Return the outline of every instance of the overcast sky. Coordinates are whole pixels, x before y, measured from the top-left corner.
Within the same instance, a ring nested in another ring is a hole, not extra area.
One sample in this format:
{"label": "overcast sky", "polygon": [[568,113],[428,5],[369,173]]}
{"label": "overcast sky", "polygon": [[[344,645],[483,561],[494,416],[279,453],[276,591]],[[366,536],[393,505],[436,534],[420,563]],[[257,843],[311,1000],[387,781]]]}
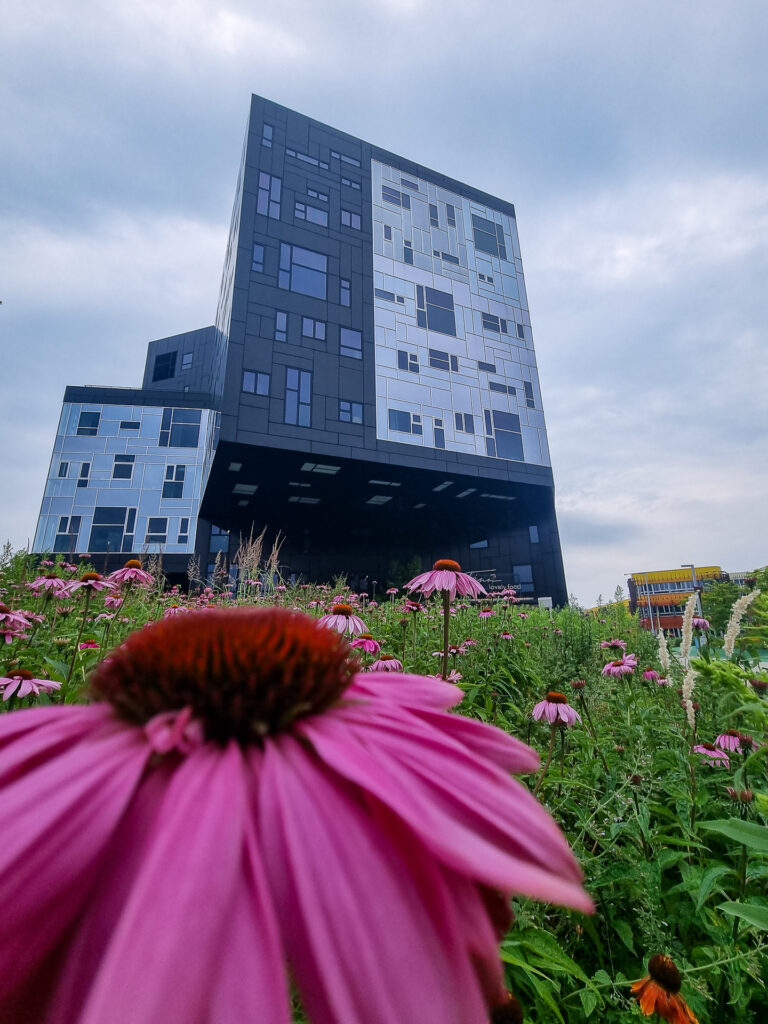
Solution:
{"label": "overcast sky", "polygon": [[1,459],[0,536],[22,547],[33,534],[65,384],[140,385],[147,341],[212,323],[250,97],[255,92],[515,203],[552,456],[568,589],[586,605],[612,593],[628,571],[673,567],[685,561],[745,570],[768,562],[768,74],[765,61],[768,9],[764,0],[578,0],[460,0],[185,0],[79,1],[6,0],[0,44],[0,401]]}

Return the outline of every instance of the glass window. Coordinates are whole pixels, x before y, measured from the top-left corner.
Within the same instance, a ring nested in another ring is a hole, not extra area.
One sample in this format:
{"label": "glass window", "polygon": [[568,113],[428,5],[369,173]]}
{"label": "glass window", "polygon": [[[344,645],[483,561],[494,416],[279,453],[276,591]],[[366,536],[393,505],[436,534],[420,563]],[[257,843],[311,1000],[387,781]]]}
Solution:
{"label": "glass window", "polygon": [[155,357],[152,379],[153,382],[172,378],[175,374],[176,367],[177,351],[160,354]]}
{"label": "glass window", "polygon": [[257,213],[279,220],[280,214],[281,188],[281,179],[260,171],[257,194]]}
{"label": "glass window", "polygon": [[450,204],[446,204],[447,218],[447,222],[449,227],[456,227],[455,207]]}
{"label": "glass window", "polygon": [[474,242],[476,249],[504,260],[508,259],[507,257],[502,227],[491,221],[473,214],[472,218]]}
{"label": "glass window", "polygon": [[529,534],[530,544],[539,543],[539,533],[537,525],[529,525]]}
{"label": "glass window", "polygon": [[457,431],[475,434],[474,423],[474,417],[470,414],[456,412],[455,415],[455,426]]}
{"label": "glass window", "polygon": [[392,227],[389,225],[384,225],[383,229],[384,235],[384,239],[388,241],[392,241]]}
{"label": "glass window", "polygon": [[224,552],[228,551],[229,545],[229,532],[212,525],[211,530],[209,552]]}
{"label": "glass window", "polygon": [[411,209],[411,203],[410,196],[388,186],[382,186],[382,200],[393,205],[400,206],[406,209]]}
{"label": "glass window", "polygon": [[516,328],[517,334],[520,339],[525,339],[525,333],[523,324],[517,323]]}
{"label": "glass window", "polygon": [[280,267],[278,277],[278,287],[325,300],[327,292],[327,257],[319,252],[281,242],[280,253]]}
{"label": "glass window", "polygon": [[82,411],[79,417],[78,426],[76,432],[77,436],[97,436],[100,419],[100,412],[90,412]]}
{"label": "glass window", "polygon": [[281,311],[276,311],[274,339],[278,341],[287,341],[287,336],[288,316],[287,312]]}
{"label": "glass window", "polygon": [[243,379],[242,390],[247,393],[255,394],[265,396],[269,395],[270,378],[269,374],[256,371],[243,370]]}
{"label": "glass window", "polygon": [[183,354],[182,359],[181,366],[181,370],[184,371],[188,370],[192,367],[193,359],[193,353],[189,352]]}
{"label": "glass window", "polygon": [[496,365],[493,363],[478,361],[478,369],[485,372],[492,373],[496,373]]}
{"label": "glass window", "polygon": [[362,403],[343,400],[339,400],[339,420],[343,422],[362,424],[363,420],[363,408]]}
{"label": "glass window", "polygon": [[253,247],[252,266],[252,270],[259,273],[264,273],[264,246],[256,242]]}
{"label": "glass window", "polygon": [[328,215],[327,211],[298,200],[295,203],[295,218],[317,224],[321,226],[327,227],[328,223]]}
{"label": "glass window", "polygon": [[311,372],[287,367],[286,372],[286,387],[284,423],[309,427],[311,422]]}
{"label": "glass window", "polygon": [[96,506],[94,510],[93,522],[88,547],[89,552],[119,552],[124,549],[123,544],[127,513],[133,514],[129,523],[129,533],[132,529],[135,518],[135,509],[128,510],[126,507]]}
{"label": "glass window", "polygon": [[168,517],[148,517],[147,529],[145,539],[145,543],[156,543],[163,544],[167,542]]}
{"label": "glass window", "polygon": [[319,340],[325,340],[326,336],[326,322],[307,317],[302,317],[302,336]]}
{"label": "glass window", "polygon": [[189,527],[190,519],[187,517],[181,517],[179,523],[178,539],[177,542],[181,544],[188,543],[189,537]]}
{"label": "glass window", "polygon": [[360,359],[362,358],[362,335],[360,331],[342,327],[340,329],[340,355]]}
{"label": "glass window", "polygon": [[456,331],[453,298],[451,293],[428,287],[417,285],[417,324],[436,332],[456,336]]}
{"label": "glass window", "polygon": [[120,421],[119,428],[121,431],[125,430],[136,431],[140,430],[140,421],[128,421],[124,420]]}
{"label": "glass window", "polygon": [[479,541],[474,542],[469,545],[470,549],[484,549],[488,548],[488,539],[484,539]]}
{"label": "glass window", "polygon": [[85,488],[88,486],[91,463],[81,463],[80,472],[77,484],[78,487]]}
{"label": "glass window", "polygon": [[81,520],[81,516],[72,516],[70,517],[62,516],[59,521],[57,533],[54,539],[53,551],[59,553],[73,553],[76,547],[80,528]]}
{"label": "glass window", "polygon": [[419,373],[419,364],[417,354],[407,352],[403,350],[398,350],[397,356],[398,368],[415,373]]}
{"label": "glass window", "polygon": [[170,408],[164,408],[163,413],[159,441],[159,446],[166,447],[197,447],[198,443],[201,418],[201,410]]}
{"label": "glass window", "polygon": [[353,211],[342,209],[341,212],[341,222],[342,226],[350,227],[357,230],[361,230],[361,218],[360,214]]}
{"label": "glass window", "polygon": [[135,461],[135,455],[116,454],[114,457],[114,462],[113,466],[112,479],[124,479],[131,480]]}
{"label": "glass window", "polygon": [[524,389],[526,401],[526,406],[529,408],[535,408],[535,403],[532,386],[531,382],[525,381],[524,384]]}
{"label": "glass window", "polygon": [[388,414],[389,428],[394,431],[405,432],[421,435],[422,431],[421,416],[417,414],[412,414],[401,410],[389,409]]}
{"label": "glass window", "polygon": [[58,478],[65,478],[68,476],[69,464],[68,462],[60,462],[58,469]]}
{"label": "glass window", "polygon": [[438,209],[436,205],[432,204],[429,204],[429,211],[430,225],[434,227],[439,227]]}
{"label": "glass window", "polygon": [[448,371],[458,372],[458,357],[439,350],[429,349],[429,363],[430,367]]}
{"label": "glass window", "polygon": [[412,243],[409,241],[404,241],[403,259],[406,264],[413,265],[414,261],[414,257],[412,247]]}
{"label": "glass window", "polygon": [[186,469],[186,465],[167,465],[165,473],[165,478],[163,483],[162,498],[182,498]]}
{"label": "glass window", "polygon": [[317,199],[324,202],[328,202],[328,196],[326,193],[319,191],[311,187],[307,187],[307,194],[309,197]]}
{"label": "glass window", "polygon": [[263,128],[262,141],[262,145],[268,148],[272,148],[273,136],[273,126],[264,122]]}
{"label": "glass window", "polygon": [[340,278],[340,305],[347,307],[351,306],[351,283],[348,279]]}
{"label": "glass window", "polygon": [[508,329],[507,320],[491,314],[483,312],[481,315],[483,330],[495,333],[508,334]]}

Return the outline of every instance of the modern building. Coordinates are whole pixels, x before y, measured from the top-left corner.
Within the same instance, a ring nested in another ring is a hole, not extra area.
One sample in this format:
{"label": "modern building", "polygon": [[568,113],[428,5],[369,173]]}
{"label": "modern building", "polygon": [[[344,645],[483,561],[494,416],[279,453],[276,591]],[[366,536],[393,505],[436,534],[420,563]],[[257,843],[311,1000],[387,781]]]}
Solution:
{"label": "modern building", "polygon": [[166,572],[183,574],[192,554],[210,568],[218,551],[235,563],[240,539],[264,527],[285,537],[280,556],[284,574],[320,580],[344,571],[355,584],[386,579],[392,560],[455,558],[468,570],[487,573],[533,597],[550,596],[557,605],[567,598],[555,512],[553,484],[514,205],[254,95],[240,168],[215,325],[150,343],[142,388],[68,387],[33,550],[89,553],[109,567],[131,554],[162,552]]}
{"label": "modern building", "polygon": [[628,579],[629,608],[632,613],[637,611],[642,627],[655,632],[661,627],[670,635],[680,635],[684,607],[692,594],[701,591],[714,583],[728,581],[731,577],[718,566],[684,566],[673,569],[634,573]]}

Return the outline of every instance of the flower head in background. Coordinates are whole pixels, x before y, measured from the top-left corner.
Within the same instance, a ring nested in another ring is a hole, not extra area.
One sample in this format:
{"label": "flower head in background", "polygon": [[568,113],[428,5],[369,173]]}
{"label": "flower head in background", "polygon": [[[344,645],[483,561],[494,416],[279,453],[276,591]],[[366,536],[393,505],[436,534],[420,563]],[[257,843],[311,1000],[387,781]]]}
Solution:
{"label": "flower head in background", "polygon": [[633,673],[638,664],[635,655],[630,654],[613,661],[610,661],[603,666],[602,671],[602,675],[618,677]]}
{"label": "flower head in background", "polygon": [[378,654],[380,650],[380,645],[373,637],[370,633],[364,632],[354,639],[350,641],[350,647],[354,649],[359,649],[370,654]]}
{"label": "flower head in background", "polygon": [[709,629],[710,625],[709,621],[705,618],[697,615],[693,615],[691,622],[694,629],[705,631]]}
{"label": "flower head in background", "polygon": [[151,586],[154,582],[154,577],[148,572],[141,568],[141,562],[137,559],[131,559],[126,562],[124,567],[111,573],[108,578],[111,583],[121,585],[134,582],[144,586]]}
{"label": "flower head in background", "polygon": [[93,704],[37,708],[0,715],[0,959],[14,968],[0,973],[0,1002],[8,1020],[124,1024],[189,1024],[193,1021],[291,1021],[286,976],[294,979],[310,1021],[367,1024],[374,1020],[433,1024],[480,1024],[507,999],[497,941],[510,922],[508,899],[514,893],[590,911],[579,869],[561,833],[545,810],[509,772],[535,770],[537,754],[507,733],[448,711],[462,692],[443,682],[400,674],[358,674],[346,641],[316,620],[281,608],[204,610],[158,621],[130,635],[92,675]]}
{"label": "flower head in background", "polygon": [[38,593],[42,591],[55,595],[62,593],[67,594],[68,582],[54,572],[36,578],[27,584],[28,588]]}
{"label": "flower head in background", "polygon": [[357,635],[367,632],[367,628],[363,620],[355,614],[352,605],[345,603],[338,603],[333,605],[331,612],[317,620],[319,624],[342,634],[348,633],[352,635]]}
{"label": "flower head in background", "polygon": [[654,682],[658,682],[661,678],[660,674],[653,668],[648,667],[642,670],[642,678],[647,681]]}
{"label": "flower head in background", "polygon": [[698,1024],[698,1020],[679,994],[681,987],[681,976],[676,966],[670,957],[662,954],[655,954],[648,962],[649,975],[632,985],[631,990],[638,1002],[642,1013],[649,1016],[655,1012],[662,1019],[672,1024]]}
{"label": "flower head in background", "polygon": [[31,672],[21,669],[15,668],[8,671],[8,675],[0,678],[0,688],[3,692],[3,701],[7,701],[14,696],[21,698],[31,695],[37,696],[41,693],[49,693],[59,690],[61,686],[60,682],[53,680],[35,678]]}
{"label": "flower head in background", "polygon": [[22,613],[11,610],[7,605],[0,603],[0,628],[8,630],[22,630],[26,628],[30,625],[29,619]]}
{"label": "flower head in background", "polygon": [[619,639],[612,639],[600,642],[600,648],[612,652],[626,652],[626,641]]}
{"label": "flower head in background", "polygon": [[480,596],[486,594],[486,590],[479,581],[462,571],[459,563],[450,559],[442,559],[435,562],[431,571],[419,575],[415,577],[405,585],[405,590],[421,592],[425,597],[436,591],[447,591],[453,601],[457,594],[461,596]]}
{"label": "flower head in background", "polygon": [[693,751],[703,756],[705,760],[709,760],[716,765],[721,765],[728,768],[730,764],[728,753],[714,744],[708,743],[701,743],[693,746]]}
{"label": "flower head in background", "polygon": [[551,724],[561,723],[566,726],[571,726],[577,721],[582,721],[578,712],[569,704],[565,695],[556,691],[549,691],[544,699],[533,708],[532,717],[536,720],[544,720]]}
{"label": "flower head in background", "polygon": [[402,672],[403,668],[402,664],[395,656],[387,654],[382,654],[379,659],[370,665],[368,671],[373,672]]}
{"label": "flower head in background", "polygon": [[78,590],[83,589],[85,593],[94,592],[98,592],[104,590],[112,590],[116,587],[114,583],[104,579],[101,574],[94,572],[86,572],[80,576],[78,580],[67,583],[67,594],[73,594]]}
{"label": "flower head in background", "polygon": [[757,749],[758,745],[750,735],[735,729],[731,729],[724,732],[716,737],[715,744],[722,749],[728,751],[733,752],[744,751],[751,748]]}

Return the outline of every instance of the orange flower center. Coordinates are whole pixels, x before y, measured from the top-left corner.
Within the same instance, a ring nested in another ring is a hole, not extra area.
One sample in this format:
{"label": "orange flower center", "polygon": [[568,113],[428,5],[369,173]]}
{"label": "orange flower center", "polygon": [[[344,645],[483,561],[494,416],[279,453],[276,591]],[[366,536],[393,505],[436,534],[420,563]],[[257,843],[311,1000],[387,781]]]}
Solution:
{"label": "orange flower center", "polygon": [[681,976],[675,964],[669,956],[661,954],[656,954],[649,959],[648,966],[650,977],[670,994],[675,994],[679,992],[681,987]]}
{"label": "orange flower center", "polygon": [[353,615],[353,609],[351,605],[343,603],[339,604],[335,604],[332,609],[332,614],[336,615],[349,616]]}
{"label": "orange flower center", "polygon": [[365,640],[373,640],[373,635],[367,632],[363,633],[359,634],[358,639]]}
{"label": "orange flower center", "polygon": [[136,559],[130,559],[125,563],[124,568],[141,569],[141,562]]}
{"label": "orange flower center", "polygon": [[435,562],[433,566],[433,570],[441,570],[446,571],[461,572],[461,565],[456,561],[448,559],[440,559]]}
{"label": "orange flower center", "polygon": [[9,613],[11,611],[9,607],[2,603],[0,603],[0,613],[5,614],[5,613]]}
{"label": "orange flower center", "polygon": [[548,702],[560,704],[567,703],[567,699],[565,695],[559,692],[555,691],[549,691],[546,695],[546,699]]}
{"label": "orange flower center", "polygon": [[33,673],[27,670],[15,668],[9,672],[9,676],[25,680],[29,680],[34,678]]}
{"label": "orange flower center", "polygon": [[244,745],[260,743],[265,736],[287,730],[296,719],[324,711],[340,699],[357,667],[342,636],[318,625],[313,618],[278,607],[205,610],[162,619],[131,634],[98,668],[91,679],[94,696],[110,702],[120,716],[135,724],[144,724],[156,714],[191,707],[195,718],[202,722],[206,738],[223,744],[232,738]]}
{"label": "orange flower center", "polygon": [[95,572],[86,572],[80,576],[80,582],[87,582],[100,580],[102,578],[100,573]]}

